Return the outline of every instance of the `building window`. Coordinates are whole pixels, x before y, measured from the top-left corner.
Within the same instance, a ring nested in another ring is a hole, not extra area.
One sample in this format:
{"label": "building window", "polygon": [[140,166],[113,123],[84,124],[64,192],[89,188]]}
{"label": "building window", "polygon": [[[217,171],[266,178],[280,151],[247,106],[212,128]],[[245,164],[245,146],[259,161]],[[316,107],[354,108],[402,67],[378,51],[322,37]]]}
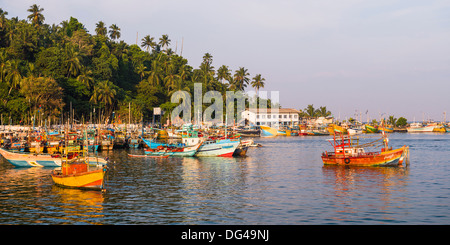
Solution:
{"label": "building window", "polygon": [[280,120],[282,117],[282,115],[279,115]]}
{"label": "building window", "polygon": [[287,115],[284,115],[285,120],[287,117]]}
{"label": "building window", "polygon": [[292,118],[292,115],[289,115],[289,118]]}
{"label": "building window", "polygon": [[264,119],[265,119],[265,115],[261,115],[261,118]]}
{"label": "building window", "polygon": [[271,119],[271,115],[267,115],[267,118],[270,119]]}
{"label": "building window", "polygon": [[256,118],[259,119],[259,115],[256,115]]}

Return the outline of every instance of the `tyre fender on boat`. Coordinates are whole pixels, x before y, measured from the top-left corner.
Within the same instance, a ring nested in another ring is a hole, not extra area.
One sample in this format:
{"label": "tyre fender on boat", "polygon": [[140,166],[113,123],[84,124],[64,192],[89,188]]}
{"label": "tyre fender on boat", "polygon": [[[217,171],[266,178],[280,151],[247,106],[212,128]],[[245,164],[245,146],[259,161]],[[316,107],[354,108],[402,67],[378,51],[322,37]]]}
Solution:
{"label": "tyre fender on boat", "polygon": [[348,164],[350,163],[350,158],[345,158],[344,161],[347,165]]}

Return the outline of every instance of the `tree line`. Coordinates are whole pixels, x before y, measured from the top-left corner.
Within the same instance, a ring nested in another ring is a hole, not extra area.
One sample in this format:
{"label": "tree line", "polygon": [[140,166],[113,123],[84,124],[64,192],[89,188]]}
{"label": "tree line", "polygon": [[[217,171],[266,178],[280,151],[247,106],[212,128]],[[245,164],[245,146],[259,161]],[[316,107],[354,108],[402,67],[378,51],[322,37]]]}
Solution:
{"label": "tree line", "polygon": [[13,123],[30,124],[31,119],[46,119],[56,121],[73,115],[77,120],[96,118],[100,122],[111,120],[113,115],[118,119],[127,119],[130,111],[133,122],[138,122],[143,118],[148,121],[153,114],[153,107],[171,108],[170,97],[177,90],[193,91],[195,83],[202,83],[204,92],[211,90],[219,91],[225,96],[226,90],[243,91],[250,86],[257,91],[265,86],[265,80],[260,73],[252,77],[245,66],[233,71],[226,65],[221,65],[217,70],[213,65],[213,56],[209,53],[204,53],[202,64],[197,68],[190,66],[187,59],[175,53],[171,48],[171,41],[168,35],[163,35],[158,39],[147,34],[141,41],[140,46],[134,44],[130,45],[121,40],[121,30],[117,24],[108,25],[102,21],[96,23],[95,34],[90,34],[83,24],[73,17],[58,24],[45,24],[44,9],[35,4],[26,9],[29,14],[25,20],[19,20],[18,17],[7,18],[8,13],[0,8],[0,111],[4,123],[8,117]]}

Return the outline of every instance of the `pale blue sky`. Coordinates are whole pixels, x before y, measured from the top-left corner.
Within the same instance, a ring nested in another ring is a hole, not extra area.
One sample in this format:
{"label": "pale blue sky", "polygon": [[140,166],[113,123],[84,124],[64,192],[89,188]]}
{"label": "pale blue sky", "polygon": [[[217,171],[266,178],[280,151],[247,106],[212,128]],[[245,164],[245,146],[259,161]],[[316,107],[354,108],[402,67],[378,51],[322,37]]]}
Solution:
{"label": "pale blue sky", "polygon": [[0,7],[9,13],[8,17],[26,18],[28,7],[35,3],[44,9],[45,22],[51,24],[75,17],[94,35],[96,22],[103,20],[107,25],[116,24],[121,28],[122,39],[130,44],[136,43],[136,33],[139,37],[138,44],[144,35],[151,35],[158,39],[163,34],[168,34],[172,42],[171,48],[179,54],[183,37],[183,56],[188,59],[191,66],[197,68],[206,52],[213,54],[213,65],[217,68],[224,64],[235,70],[241,67],[246,67],[252,77],[259,73],[266,79],[266,91],[279,90],[281,106],[302,109],[311,103],[316,107],[325,106],[341,119],[354,116],[355,112],[361,112],[364,120],[369,116],[378,119],[381,114],[403,116],[410,120],[420,121],[429,118],[439,121],[443,119],[443,112],[446,111],[450,119],[450,1],[416,0],[312,0],[308,1],[268,0],[158,0],[148,1],[130,0],[126,1],[108,0],[0,0]]}

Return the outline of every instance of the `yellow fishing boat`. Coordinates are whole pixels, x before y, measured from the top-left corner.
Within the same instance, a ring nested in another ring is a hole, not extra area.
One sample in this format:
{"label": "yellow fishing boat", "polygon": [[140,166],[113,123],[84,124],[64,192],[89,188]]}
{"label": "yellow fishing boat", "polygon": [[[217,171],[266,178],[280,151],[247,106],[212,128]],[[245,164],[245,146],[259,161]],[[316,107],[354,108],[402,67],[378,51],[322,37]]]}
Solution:
{"label": "yellow fishing boat", "polygon": [[261,131],[261,136],[266,137],[276,136],[279,135],[278,129],[263,125],[260,125]]}
{"label": "yellow fishing boat", "polygon": [[105,168],[102,168],[93,170],[89,169],[87,162],[76,160],[74,162],[64,163],[60,170],[54,170],[51,175],[53,180],[55,184],[63,187],[83,189],[104,190],[104,182]]}
{"label": "yellow fishing boat", "polygon": [[104,178],[106,171],[106,166],[100,167],[90,168],[89,163],[87,138],[86,136],[83,149],[76,148],[69,144],[75,141],[70,139],[70,134],[64,138],[66,143],[64,154],[62,161],[61,169],[54,170],[51,175],[52,179],[56,185],[69,188],[87,189],[96,190],[104,190]]}
{"label": "yellow fishing boat", "polygon": [[437,125],[433,130],[433,132],[440,132],[444,133],[447,132],[445,127],[442,125]]}

